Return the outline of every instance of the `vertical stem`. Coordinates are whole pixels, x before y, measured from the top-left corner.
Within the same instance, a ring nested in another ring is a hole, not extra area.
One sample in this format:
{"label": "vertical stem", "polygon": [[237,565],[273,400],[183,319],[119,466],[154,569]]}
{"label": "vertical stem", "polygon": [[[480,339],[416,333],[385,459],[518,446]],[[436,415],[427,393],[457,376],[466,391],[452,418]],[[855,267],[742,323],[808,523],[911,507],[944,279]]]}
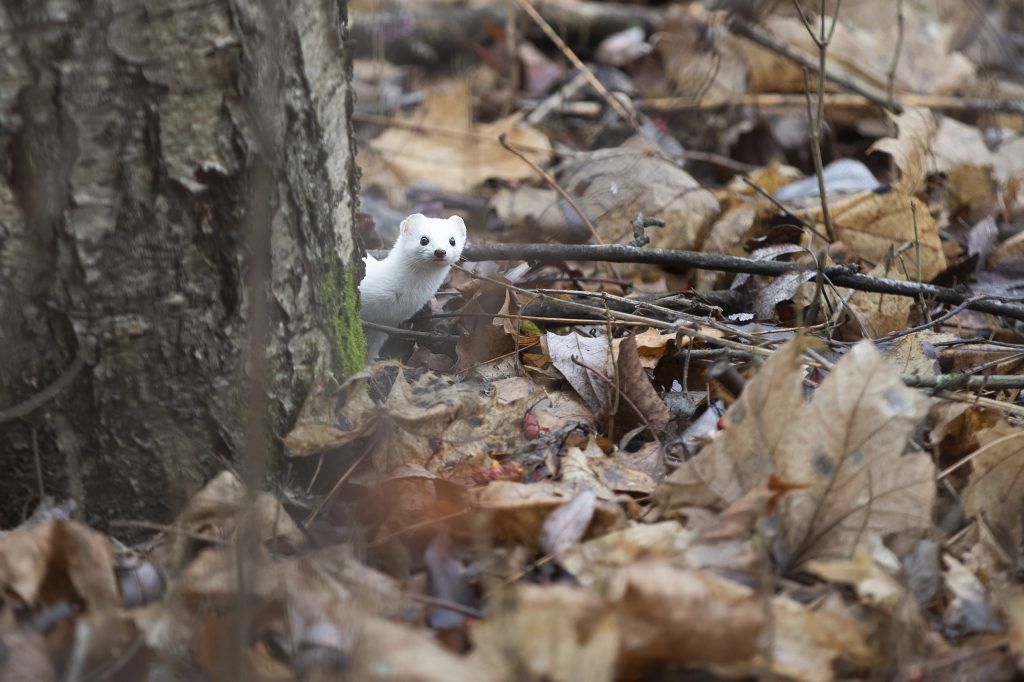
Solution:
{"label": "vertical stem", "polygon": [[904,38],[904,23],[903,0],[897,0],[897,38],[893,56],[887,76],[887,95],[888,109],[891,111],[896,111],[895,102],[895,77],[897,68],[901,54]]}
{"label": "vertical stem", "polygon": [[813,116],[811,110],[809,76],[806,67],[803,72],[809,122],[811,129],[811,152],[816,174],[825,229],[829,241],[835,241],[836,237],[828,206],[821,151],[821,134],[824,117],[825,78],[828,46],[836,30],[841,0],[837,0],[835,11],[831,25],[826,32],[825,11],[825,0],[821,0],[819,13],[820,29],[816,35],[798,0],[793,0],[805,27],[818,49],[818,73],[817,106]]}

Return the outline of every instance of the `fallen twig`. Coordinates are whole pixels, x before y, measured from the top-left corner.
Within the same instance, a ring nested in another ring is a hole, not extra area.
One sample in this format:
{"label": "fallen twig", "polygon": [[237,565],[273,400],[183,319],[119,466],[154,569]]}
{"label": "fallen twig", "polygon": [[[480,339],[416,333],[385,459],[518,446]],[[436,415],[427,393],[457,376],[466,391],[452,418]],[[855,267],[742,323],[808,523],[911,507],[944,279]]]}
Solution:
{"label": "fallen twig", "polygon": [[995,390],[1020,389],[1024,388],[1024,375],[975,375],[953,374],[940,374],[938,375],[901,375],[901,380],[908,386],[918,388],[935,388],[941,390]]}
{"label": "fallen twig", "polygon": [[[805,102],[804,94],[786,93],[748,93],[735,96],[727,100],[694,101],[691,97],[667,97],[636,100],[635,104],[642,109],[659,112],[700,111],[716,110],[741,106],[752,106],[762,108],[790,108],[803,106]],[[946,111],[971,112],[999,112],[1024,115],[1024,101],[1007,99],[997,100],[936,95],[902,94],[899,99],[902,105]],[[841,93],[825,93],[825,108],[856,108],[873,107],[878,104],[877,100],[859,94]]]}
{"label": "fallen twig", "polygon": [[[469,261],[508,260],[525,260],[540,261],[563,260],[636,263],[772,276],[807,269],[804,264],[776,261],[760,260],[710,253],[652,248],[640,248],[617,244],[600,245],[528,244],[477,244],[467,246],[462,257]],[[873,277],[854,272],[843,266],[832,266],[824,269],[824,273],[834,285],[863,291],[912,297],[925,296],[945,304],[956,305],[966,304],[967,309],[1024,321],[1024,306],[1006,301],[994,296],[973,298],[968,294],[951,288],[925,283]]]}

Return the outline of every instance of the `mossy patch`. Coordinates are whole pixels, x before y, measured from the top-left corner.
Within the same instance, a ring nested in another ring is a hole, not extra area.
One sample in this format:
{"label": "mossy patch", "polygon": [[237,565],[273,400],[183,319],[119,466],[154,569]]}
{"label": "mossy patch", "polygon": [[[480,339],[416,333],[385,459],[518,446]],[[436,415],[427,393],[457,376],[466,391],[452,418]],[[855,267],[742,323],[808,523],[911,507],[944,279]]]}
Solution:
{"label": "mossy patch", "polygon": [[343,273],[333,253],[328,259],[326,271],[320,283],[320,296],[333,335],[334,351],[334,369],[342,377],[350,376],[365,366],[366,342],[359,316],[358,293],[356,279],[351,268],[345,268]]}

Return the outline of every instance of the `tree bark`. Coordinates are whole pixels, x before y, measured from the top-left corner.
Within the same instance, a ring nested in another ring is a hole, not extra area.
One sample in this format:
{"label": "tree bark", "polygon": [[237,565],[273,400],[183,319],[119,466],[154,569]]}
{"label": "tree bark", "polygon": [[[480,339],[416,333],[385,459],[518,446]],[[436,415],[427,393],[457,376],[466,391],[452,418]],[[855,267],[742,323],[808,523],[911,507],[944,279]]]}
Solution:
{"label": "tree bark", "polygon": [[[265,407],[272,435],[285,432],[318,371],[340,376],[362,366],[363,348],[355,285],[360,277],[352,228],[357,192],[344,0],[0,0],[0,149],[0,328],[0,526],[16,525],[44,494],[75,499],[89,520],[167,519],[204,479],[243,452],[249,405]],[[252,338],[263,339],[265,358],[248,353]],[[261,336],[251,329],[264,310]],[[251,396],[253,386],[265,386],[264,396]]]}

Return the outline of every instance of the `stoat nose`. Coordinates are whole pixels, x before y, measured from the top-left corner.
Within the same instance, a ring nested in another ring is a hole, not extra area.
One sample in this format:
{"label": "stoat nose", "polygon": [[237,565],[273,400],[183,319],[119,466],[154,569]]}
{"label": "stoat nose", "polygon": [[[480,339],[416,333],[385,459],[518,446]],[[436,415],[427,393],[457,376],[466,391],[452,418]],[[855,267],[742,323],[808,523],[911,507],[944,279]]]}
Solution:
{"label": "stoat nose", "polygon": [[443,249],[435,249],[434,254],[435,258],[441,259],[445,257],[447,252]]}

